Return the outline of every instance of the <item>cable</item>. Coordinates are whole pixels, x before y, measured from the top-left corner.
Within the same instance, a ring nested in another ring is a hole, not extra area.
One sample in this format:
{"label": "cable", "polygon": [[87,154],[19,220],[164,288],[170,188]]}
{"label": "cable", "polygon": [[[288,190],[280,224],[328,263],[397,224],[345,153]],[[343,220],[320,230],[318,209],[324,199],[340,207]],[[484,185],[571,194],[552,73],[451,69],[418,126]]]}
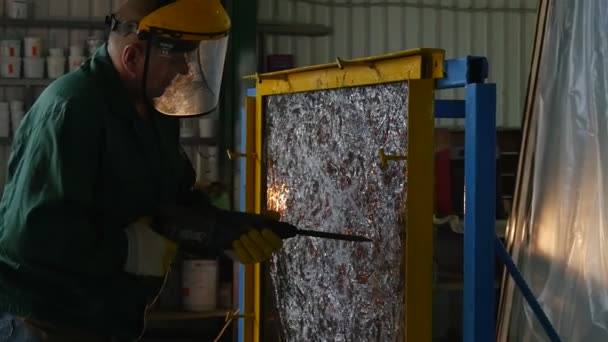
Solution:
{"label": "cable", "polygon": [[391,6],[404,8],[423,9],[444,10],[448,11],[474,13],[485,12],[518,13],[537,13],[537,8],[516,8],[498,7],[494,8],[490,7],[463,7],[444,5],[427,4],[407,2],[397,1],[365,2],[361,2],[353,3],[352,0],[348,2],[338,2],[334,0],[289,0],[295,3],[302,3],[327,7],[348,8],[360,8],[383,7]]}

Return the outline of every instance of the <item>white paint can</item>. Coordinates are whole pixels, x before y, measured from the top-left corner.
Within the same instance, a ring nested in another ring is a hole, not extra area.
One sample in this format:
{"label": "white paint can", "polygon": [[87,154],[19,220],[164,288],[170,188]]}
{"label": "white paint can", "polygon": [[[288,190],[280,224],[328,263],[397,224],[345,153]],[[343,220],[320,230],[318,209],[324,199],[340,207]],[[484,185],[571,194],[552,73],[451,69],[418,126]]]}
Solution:
{"label": "white paint can", "polygon": [[10,120],[9,103],[5,102],[0,102],[0,137],[6,138],[9,137],[10,131]]}
{"label": "white paint can", "polygon": [[199,259],[195,260],[182,260],[182,305],[184,310],[191,311],[208,311],[217,309],[218,285],[219,279],[218,264],[218,260],[206,260]]}
{"label": "white paint can", "polygon": [[16,133],[16,132],[20,125],[25,113],[24,111],[11,111],[10,115],[11,117],[11,123],[13,137]]}
{"label": "white paint can", "polygon": [[189,119],[183,118],[178,120],[180,120],[180,136],[183,137],[194,137],[196,134],[197,126],[196,119]]}
{"label": "white paint can", "polygon": [[77,69],[83,64],[86,59],[86,57],[82,56],[70,56],[68,59],[69,67],[69,71],[72,71]]}
{"label": "white paint can", "polygon": [[19,40],[3,40],[1,41],[0,42],[0,56],[5,57],[21,57],[21,41]]}
{"label": "white paint can", "polygon": [[45,59],[40,57],[23,57],[24,65],[24,74],[25,78],[44,78],[44,69]]}
{"label": "white paint can", "polygon": [[215,119],[211,118],[201,118],[203,119],[199,119],[199,133],[200,137],[205,138],[213,138],[214,136],[215,124]]}
{"label": "white paint can", "polygon": [[219,148],[216,146],[207,146],[207,164],[205,169],[206,171],[206,179],[210,182],[220,182],[218,163],[219,153]]}
{"label": "white paint can", "polygon": [[25,57],[41,57],[42,55],[42,39],[39,37],[25,37],[24,40],[24,53]]}
{"label": "white paint can", "polygon": [[73,45],[69,47],[70,54],[68,54],[72,57],[80,57],[84,56],[84,47],[79,45]]}
{"label": "white paint can", "polygon": [[27,0],[9,0],[8,3],[8,14],[9,18],[16,19],[24,19],[28,18],[29,12],[28,14],[28,9],[29,5]]}
{"label": "white paint can", "polygon": [[12,100],[14,101],[10,101],[10,108],[11,112],[20,112],[24,111],[24,102],[19,100]]}
{"label": "white paint can", "polygon": [[49,56],[52,57],[63,57],[64,55],[64,50],[61,48],[50,48],[49,51]]}
{"label": "white paint can", "polygon": [[21,68],[22,62],[21,58],[15,57],[0,57],[0,76],[7,78],[19,78],[21,74]]}
{"label": "white paint can", "polygon": [[66,58],[64,57],[48,57],[47,60],[47,73],[49,78],[54,79],[58,78],[64,75],[65,73]]}

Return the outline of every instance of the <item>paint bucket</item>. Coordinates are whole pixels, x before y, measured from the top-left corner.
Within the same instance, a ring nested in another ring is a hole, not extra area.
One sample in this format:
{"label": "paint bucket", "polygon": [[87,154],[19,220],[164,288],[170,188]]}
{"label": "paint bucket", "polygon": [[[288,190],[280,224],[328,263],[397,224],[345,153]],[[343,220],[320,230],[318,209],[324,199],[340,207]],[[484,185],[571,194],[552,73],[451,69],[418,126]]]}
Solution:
{"label": "paint bucket", "polygon": [[11,124],[12,132],[13,136],[14,136],[22,121],[25,113],[22,109],[22,111],[11,111],[10,115],[11,117]]}
{"label": "paint bucket", "polygon": [[209,182],[220,182],[218,164],[219,152],[219,148],[216,146],[207,146],[207,158],[206,177]]}
{"label": "paint bucket", "polygon": [[9,137],[10,131],[10,120],[9,103],[5,102],[0,102],[0,137],[6,138]]}
{"label": "paint bucket", "polygon": [[52,79],[55,79],[60,77],[64,75],[65,73],[65,68],[66,58],[64,57],[48,57],[47,60],[47,69],[48,77]]}
{"label": "paint bucket", "polygon": [[63,57],[64,55],[64,50],[61,48],[50,48],[49,51],[49,56],[52,57]]}
{"label": "paint bucket", "polygon": [[82,56],[70,56],[68,59],[69,67],[69,71],[72,71],[78,69],[83,63],[86,59],[86,57]]}
{"label": "paint bucket", "polygon": [[70,51],[69,56],[75,57],[79,57],[84,56],[84,50],[83,46],[75,45],[71,46],[69,48]]}
{"label": "paint bucket", "polygon": [[202,118],[204,119],[199,119],[199,133],[200,137],[205,138],[210,138],[214,137],[215,121],[214,119],[210,118]]}
{"label": "paint bucket", "polygon": [[1,41],[0,42],[0,56],[5,57],[21,57],[21,41],[19,40],[3,40]]}
{"label": "paint bucket", "polygon": [[24,110],[24,102],[19,100],[12,100],[14,101],[10,101],[10,108],[11,112],[23,112]]}
{"label": "paint bucket", "polygon": [[39,37],[25,37],[24,40],[24,53],[25,57],[41,57],[42,51],[42,39]]}
{"label": "paint bucket", "polygon": [[44,65],[45,59],[40,57],[23,57],[24,67],[24,74],[25,78],[44,78]]}
{"label": "paint bucket", "polygon": [[189,137],[194,137],[197,133],[197,124],[196,119],[187,119],[184,118],[180,119],[180,136],[188,138]]}
{"label": "paint bucket", "polygon": [[0,76],[7,78],[19,78],[21,74],[21,66],[22,62],[21,58],[15,57],[0,57]]}
{"label": "paint bucket", "polygon": [[27,0],[8,0],[8,14],[9,18],[16,19],[27,19],[29,14],[29,5]]}
{"label": "paint bucket", "polygon": [[191,311],[206,311],[215,310],[217,307],[218,285],[219,279],[218,264],[218,260],[207,260],[198,259],[194,260],[182,260],[182,306],[184,310]]}

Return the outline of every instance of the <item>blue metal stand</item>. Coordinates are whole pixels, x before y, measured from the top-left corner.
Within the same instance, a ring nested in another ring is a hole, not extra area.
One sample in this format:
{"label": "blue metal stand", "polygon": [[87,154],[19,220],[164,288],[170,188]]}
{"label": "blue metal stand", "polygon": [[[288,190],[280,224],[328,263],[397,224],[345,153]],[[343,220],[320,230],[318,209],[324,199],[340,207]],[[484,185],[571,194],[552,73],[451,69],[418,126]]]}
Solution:
{"label": "blue metal stand", "polygon": [[466,88],[466,100],[435,100],[435,118],[465,118],[465,221],[464,252],[464,275],[463,342],[482,342],[495,341],[495,275],[494,262],[497,253],[518,285],[552,341],[559,341],[559,337],[506,250],[495,234],[496,204],[496,84],[484,84],[488,76],[488,63],[484,57],[469,57],[445,61],[446,77],[437,81],[436,89],[445,89],[461,87]]}
{"label": "blue metal stand", "polygon": [[[246,210],[246,172],[245,174],[246,166],[246,159],[241,157],[239,164],[239,195],[240,193],[239,202],[240,211],[245,212]],[[245,311],[245,268],[241,263],[239,266],[239,270],[238,283],[239,281],[238,294],[239,311],[242,315]],[[240,151],[247,151],[246,141],[247,131],[247,117],[246,108],[241,108],[240,125]],[[244,319],[238,319],[238,337],[237,341],[241,342],[244,341]],[[251,88],[247,90],[247,97],[256,97],[256,88]]]}

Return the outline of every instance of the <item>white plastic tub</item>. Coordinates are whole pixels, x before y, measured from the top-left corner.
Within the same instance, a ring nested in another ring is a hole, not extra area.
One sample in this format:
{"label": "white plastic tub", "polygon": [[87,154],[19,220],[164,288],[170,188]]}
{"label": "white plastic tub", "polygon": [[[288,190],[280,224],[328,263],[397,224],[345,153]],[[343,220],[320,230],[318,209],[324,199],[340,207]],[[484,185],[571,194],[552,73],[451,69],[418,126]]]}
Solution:
{"label": "white plastic tub", "polygon": [[215,123],[215,119],[211,118],[203,118],[199,120],[199,133],[200,137],[205,138],[210,138],[214,137]]}
{"label": "white plastic tub", "polygon": [[49,56],[52,57],[63,57],[64,55],[64,50],[61,48],[50,48],[49,51]]}
{"label": "white plastic tub", "polygon": [[24,111],[20,111],[16,112],[12,112],[10,113],[11,119],[10,117],[11,122],[11,126],[13,135],[14,136],[22,121],[25,113]]}
{"label": "white plastic tub", "polygon": [[21,70],[22,62],[21,58],[15,57],[0,57],[0,76],[7,78],[19,78],[21,74]]}
{"label": "white plastic tub", "polygon": [[182,305],[184,310],[191,311],[206,311],[217,309],[218,285],[219,280],[218,263],[216,260],[184,260],[182,263]]}
{"label": "white plastic tub", "polygon": [[4,137],[5,138],[9,136],[10,132],[10,119],[9,104],[6,102],[0,102],[0,137]]}
{"label": "white plastic tub", "polygon": [[40,57],[23,57],[24,67],[24,74],[25,78],[44,78],[44,69],[45,59]]}
{"label": "white plastic tub", "polygon": [[24,102],[19,100],[12,100],[14,101],[10,101],[10,108],[11,112],[23,112],[24,110]]}
{"label": "white plastic tub", "polygon": [[49,78],[54,79],[58,78],[64,75],[65,73],[66,58],[64,57],[48,57],[47,60],[47,73]]}
{"label": "white plastic tub", "polygon": [[1,41],[0,42],[0,56],[5,57],[21,57],[21,41],[19,40],[3,40]]}
{"label": "white plastic tub", "polygon": [[24,53],[25,57],[41,57],[42,55],[42,39],[39,37],[25,37],[24,40]]}
{"label": "white plastic tub", "polygon": [[8,14],[9,18],[16,19],[27,19],[29,15],[29,4],[27,0],[8,0],[7,4]]}
{"label": "white plastic tub", "polygon": [[70,52],[69,56],[74,57],[79,57],[84,56],[84,46],[74,45],[69,47]]}

